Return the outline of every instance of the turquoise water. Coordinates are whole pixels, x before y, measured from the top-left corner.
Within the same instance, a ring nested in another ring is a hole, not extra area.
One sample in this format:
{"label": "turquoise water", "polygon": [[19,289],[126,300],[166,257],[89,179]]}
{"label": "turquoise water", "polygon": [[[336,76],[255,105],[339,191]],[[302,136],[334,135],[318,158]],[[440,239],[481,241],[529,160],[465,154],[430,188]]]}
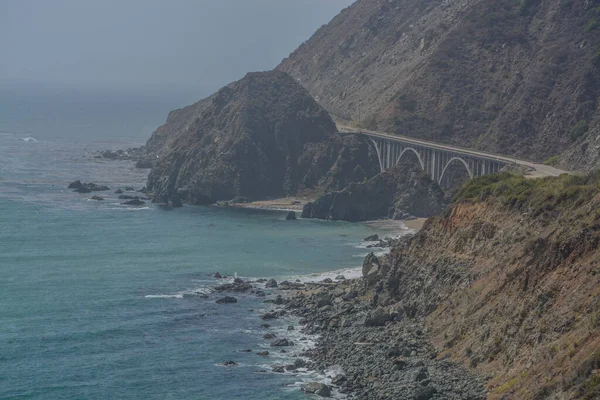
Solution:
{"label": "turquoise water", "polygon": [[[304,397],[293,384],[312,377],[305,375],[256,374],[270,364],[284,362],[284,354],[267,359],[237,350],[267,348],[258,316],[265,307],[260,298],[240,294],[237,305],[217,305],[211,289],[216,283],[213,272],[246,277],[293,277],[358,266],[365,250],[358,246],[361,238],[373,232],[366,225],[303,220],[285,222],[283,213],[187,206],[181,209],[167,210],[152,206],[134,208],[122,206],[111,191],[104,202],[90,201],[87,195],[73,193],[65,188],[70,180],[80,179],[109,185],[113,189],[127,185],[143,186],[147,172],[134,169],[130,163],[99,160],[92,157],[95,150],[143,144],[153,128],[163,121],[165,115],[155,115],[163,101],[145,99],[146,107],[134,101],[126,113],[121,109],[129,104],[122,100],[114,113],[97,97],[92,104],[76,101],[63,94],[49,97],[53,107],[21,97],[0,97],[0,399],[115,399],[122,398],[175,399],[295,399]],[[241,364],[233,369],[218,366],[228,359]],[[276,323],[281,330],[294,320],[283,320]],[[200,293],[210,293],[207,300]]]}

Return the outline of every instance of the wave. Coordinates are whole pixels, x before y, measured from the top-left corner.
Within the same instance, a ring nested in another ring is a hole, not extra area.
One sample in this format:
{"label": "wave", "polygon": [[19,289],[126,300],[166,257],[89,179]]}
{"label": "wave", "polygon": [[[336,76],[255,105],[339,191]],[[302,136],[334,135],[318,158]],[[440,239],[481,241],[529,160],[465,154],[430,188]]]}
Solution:
{"label": "wave", "polygon": [[149,210],[152,208],[147,206],[146,206],[144,207],[112,207],[108,209],[112,210],[129,211],[140,211]]}
{"label": "wave", "polygon": [[213,289],[210,287],[199,287],[201,288],[190,289],[171,294],[163,294],[149,295],[145,295],[144,298],[150,298],[148,299],[157,298],[169,298],[182,299],[186,297],[200,296],[205,295],[212,293]]}
{"label": "wave", "polygon": [[31,142],[35,143],[39,141],[32,137],[26,137],[24,138],[19,139],[26,142]]}

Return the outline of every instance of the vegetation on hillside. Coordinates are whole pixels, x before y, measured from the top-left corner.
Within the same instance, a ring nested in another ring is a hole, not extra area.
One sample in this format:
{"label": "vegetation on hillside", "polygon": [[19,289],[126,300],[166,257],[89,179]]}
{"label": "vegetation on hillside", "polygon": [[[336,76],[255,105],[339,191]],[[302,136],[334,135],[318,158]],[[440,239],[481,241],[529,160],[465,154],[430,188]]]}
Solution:
{"label": "vegetation on hillside", "polygon": [[589,201],[600,192],[600,169],[584,175],[570,175],[564,174],[558,177],[549,177],[537,179],[531,179],[505,172],[498,174],[483,176],[469,181],[461,189],[455,198],[455,202],[479,202],[490,199],[501,203],[505,206],[512,207],[531,212],[534,217],[544,214],[553,215],[560,212],[577,208]]}

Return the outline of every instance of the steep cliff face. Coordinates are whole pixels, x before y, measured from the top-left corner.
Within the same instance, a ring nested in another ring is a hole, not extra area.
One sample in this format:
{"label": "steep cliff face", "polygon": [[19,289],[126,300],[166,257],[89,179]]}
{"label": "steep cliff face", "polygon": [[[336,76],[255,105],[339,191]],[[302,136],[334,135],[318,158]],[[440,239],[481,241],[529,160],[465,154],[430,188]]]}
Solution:
{"label": "steep cliff face", "polygon": [[[568,149],[582,146],[587,133],[576,127],[585,121],[590,131],[598,125],[599,66],[600,22],[600,2],[596,0],[529,0],[507,1],[465,0],[358,0],[316,33],[280,64],[278,69],[290,73],[332,114],[342,119],[356,121],[369,128],[471,147],[543,161]],[[563,162],[572,167],[589,167],[568,159]],[[588,164],[600,166],[600,157],[596,154]]]}
{"label": "steep cliff face", "polygon": [[365,182],[351,184],[343,190],[325,194],[314,201],[305,205],[302,216],[308,218],[314,218],[349,221],[353,222],[379,219],[383,218],[402,219],[412,216],[417,217],[428,217],[439,214],[446,205],[443,192],[439,185],[431,180],[417,165],[401,164],[392,169],[383,172]]}
{"label": "steep cliff face", "polygon": [[504,174],[499,176],[476,179],[463,188],[455,204],[446,215],[430,219],[419,233],[397,246],[385,259],[368,264],[368,282],[379,292],[378,300],[382,305],[393,304],[408,318],[416,316],[425,317],[429,325],[430,335],[440,351],[438,357],[450,356],[490,378],[488,398],[543,399],[582,398],[591,399],[600,397],[600,268],[600,215],[600,176],[547,178],[543,180],[529,180]]}
{"label": "steep cliff face", "polygon": [[255,199],[296,193],[300,190],[318,187],[335,189],[344,187],[352,181],[368,178],[377,173],[376,156],[364,138],[358,136],[337,134],[335,125],[326,111],[313,100],[305,89],[286,73],[273,71],[260,73],[251,73],[242,79],[223,88],[211,97],[193,105],[171,113],[167,122],[153,134],[146,147],[160,156],[149,176],[147,188],[153,192],[155,201],[165,202],[176,193],[189,203],[206,204],[239,196]]}

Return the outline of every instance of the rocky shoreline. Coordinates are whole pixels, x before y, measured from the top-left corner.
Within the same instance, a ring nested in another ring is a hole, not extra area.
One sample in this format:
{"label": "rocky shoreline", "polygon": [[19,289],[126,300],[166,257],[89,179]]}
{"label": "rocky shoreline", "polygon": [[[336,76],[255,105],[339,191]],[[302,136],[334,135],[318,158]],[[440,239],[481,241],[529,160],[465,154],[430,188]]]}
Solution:
{"label": "rocky shoreline", "polygon": [[[303,384],[301,390],[324,398],[336,393],[345,398],[371,400],[396,399],[485,399],[484,379],[474,375],[461,366],[439,357],[438,353],[429,341],[427,329],[419,318],[410,318],[405,310],[396,309],[392,306],[380,306],[389,303],[384,299],[379,299],[377,293],[368,288],[365,277],[358,279],[346,279],[341,275],[334,280],[328,278],[316,283],[297,282],[277,282],[273,280],[246,281],[239,279],[217,286],[216,291],[220,293],[247,293],[265,297],[268,310],[260,316],[262,326],[265,330],[265,340],[269,340],[274,351],[290,353],[289,364],[277,364],[272,367],[271,373],[293,373],[312,370],[322,375],[320,380]],[[314,347],[299,350],[299,346],[305,344],[303,336],[297,344],[289,337],[280,337],[269,332],[270,323],[286,316],[298,317],[299,327],[289,326],[289,330],[299,334],[318,338]],[[224,303],[235,301],[227,296],[217,300]],[[366,271],[373,255],[371,254],[365,259]],[[256,371],[264,374],[269,371]]]}

